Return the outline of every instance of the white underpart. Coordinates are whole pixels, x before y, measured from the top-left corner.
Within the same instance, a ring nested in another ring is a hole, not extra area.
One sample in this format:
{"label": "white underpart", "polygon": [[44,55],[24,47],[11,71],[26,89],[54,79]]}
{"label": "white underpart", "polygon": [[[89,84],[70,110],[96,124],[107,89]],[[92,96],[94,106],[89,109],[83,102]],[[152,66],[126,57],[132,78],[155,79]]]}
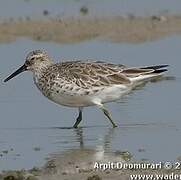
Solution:
{"label": "white underpart", "polygon": [[102,103],[111,102],[119,99],[124,95],[130,92],[131,88],[130,86],[124,85],[111,85],[113,86],[109,87],[106,88],[91,99],[93,103],[97,105],[101,105]]}
{"label": "white underpart", "polygon": [[122,96],[130,91],[130,87],[129,87],[125,85],[113,85],[110,87],[106,87],[102,90],[101,91],[91,95],[79,95],[77,92],[77,95],[71,96],[67,94],[53,93],[51,96],[51,100],[52,100],[57,103],[65,106],[76,107],[83,107],[95,105],[100,105],[103,103],[114,101],[120,99]]}

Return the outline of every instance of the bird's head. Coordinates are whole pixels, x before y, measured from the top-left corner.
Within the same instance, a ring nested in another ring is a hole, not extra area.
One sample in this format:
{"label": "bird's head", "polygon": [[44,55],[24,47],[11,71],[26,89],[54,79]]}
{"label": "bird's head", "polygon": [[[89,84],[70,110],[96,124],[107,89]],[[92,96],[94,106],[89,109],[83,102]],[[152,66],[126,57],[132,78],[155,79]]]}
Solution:
{"label": "bird's head", "polygon": [[29,52],[26,58],[25,63],[17,70],[4,80],[4,82],[6,82],[14,77],[19,74],[25,71],[26,71],[30,70],[28,71],[36,72],[40,71],[48,66],[52,64],[52,60],[51,60],[46,52],[41,50],[36,50]]}

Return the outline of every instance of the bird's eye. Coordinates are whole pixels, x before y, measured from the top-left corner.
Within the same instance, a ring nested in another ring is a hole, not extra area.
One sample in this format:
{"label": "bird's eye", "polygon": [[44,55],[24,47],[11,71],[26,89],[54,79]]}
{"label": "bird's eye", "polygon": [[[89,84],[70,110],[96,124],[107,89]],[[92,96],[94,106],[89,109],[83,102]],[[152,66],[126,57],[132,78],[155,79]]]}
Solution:
{"label": "bird's eye", "polygon": [[32,57],[31,60],[35,60],[35,57]]}

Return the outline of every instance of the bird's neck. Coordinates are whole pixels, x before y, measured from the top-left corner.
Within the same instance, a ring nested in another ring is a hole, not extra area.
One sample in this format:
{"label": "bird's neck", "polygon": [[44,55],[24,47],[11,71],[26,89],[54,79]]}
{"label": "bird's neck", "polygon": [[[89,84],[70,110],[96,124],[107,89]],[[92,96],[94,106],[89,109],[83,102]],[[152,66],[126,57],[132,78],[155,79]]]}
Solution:
{"label": "bird's neck", "polygon": [[53,65],[53,62],[49,61],[47,62],[42,64],[38,66],[35,66],[32,71],[35,78],[39,79],[47,70],[49,67]]}

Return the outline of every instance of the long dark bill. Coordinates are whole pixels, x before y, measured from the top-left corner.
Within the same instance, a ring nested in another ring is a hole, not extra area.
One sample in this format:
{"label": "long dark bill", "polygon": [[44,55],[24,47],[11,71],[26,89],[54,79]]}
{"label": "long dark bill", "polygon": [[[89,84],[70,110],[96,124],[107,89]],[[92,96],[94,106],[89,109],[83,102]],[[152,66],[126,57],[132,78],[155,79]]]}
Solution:
{"label": "long dark bill", "polygon": [[27,70],[27,66],[25,64],[22,66],[8,77],[3,81],[6,82],[8,81],[19,74]]}

